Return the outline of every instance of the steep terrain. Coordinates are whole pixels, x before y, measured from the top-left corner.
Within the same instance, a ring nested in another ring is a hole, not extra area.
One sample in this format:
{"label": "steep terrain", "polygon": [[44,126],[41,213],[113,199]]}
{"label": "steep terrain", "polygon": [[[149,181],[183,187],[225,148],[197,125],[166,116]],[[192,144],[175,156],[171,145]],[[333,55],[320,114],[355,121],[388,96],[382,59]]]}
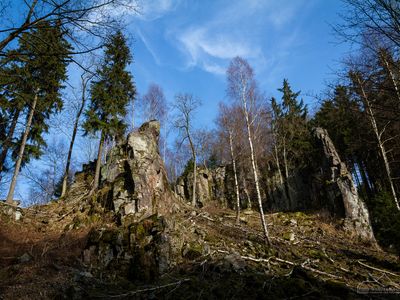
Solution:
{"label": "steep terrain", "polygon": [[173,193],[167,181],[164,167],[157,150],[158,124],[151,121],[114,148],[102,170],[101,186],[97,194],[88,196],[93,176],[90,164],[78,174],[66,198],[45,205],[19,209],[0,202],[0,299],[225,299],[291,299],[295,298],[316,299],[368,299],[395,299],[400,288],[400,262],[397,256],[384,252],[372,240],[364,241],[357,232],[349,230],[348,219],[333,218],[328,214],[299,212],[266,214],[272,242],[272,248],[266,248],[257,211],[243,210],[240,225],[235,225],[235,212],[221,207],[220,201],[209,201],[201,208],[194,208]]}
{"label": "steep terrain", "polygon": [[[0,294],[2,299],[39,299],[122,298],[221,299],[289,298],[297,296],[316,299],[327,296],[332,299],[373,297],[379,299],[388,298],[388,294],[359,294],[367,288],[386,291],[400,288],[400,264],[398,258],[355,239],[339,228],[341,224],[319,216],[300,213],[278,213],[267,216],[271,231],[273,246],[270,250],[265,248],[257,212],[246,212],[239,227],[234,224],[234,213],[229,210],[207,207],[200,210],[188,209],[167,220],[169,228],[168,234],[172,244],[180,250],[169,257],[168,266],[161,274],[151,274],[152,266],[142,261],[141,271],[131,278],[114,271],[119,261],[114,257],[116,265],[103,268],[85,263],[84,252],[88,247],[92,230],[117,230],[118,226],[112,222],[112,216],[103,212],[97,212],[91,215],[77,210],[62,218],[72,208],[64,203],[53,203],[48,205],[25,210],[21,221],[13,221],[2,214],[0,234]],[[112,239],[103,238],[103,243],[113,245]]]}

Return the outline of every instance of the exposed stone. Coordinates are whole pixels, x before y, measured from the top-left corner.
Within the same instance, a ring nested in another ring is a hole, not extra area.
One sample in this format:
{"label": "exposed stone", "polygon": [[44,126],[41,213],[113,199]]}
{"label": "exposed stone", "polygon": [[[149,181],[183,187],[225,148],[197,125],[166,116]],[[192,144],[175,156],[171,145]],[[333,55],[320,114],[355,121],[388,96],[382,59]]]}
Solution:
{"label": "exposed stone", "polygon": [[[226,184],[229,174],[225,166],[221,166],[212,169],[208,169],[198,165],[197,169],[196,192],[197,202],[200,207],[206,205],[211,201],[215,201],[222,207],[227,207],[229,200],[233,198],[230,189],[229,190],[230,184]],[[184,176],[179,178],[176,184],[176,192],[179,197],[187,201],[191,201],[192,197],[193,183],[193,172],[190,172]]]}
{"label": "exposed stone", "polygon": [[129,134],[126,140],[122,142],[112,149],[108,155],[106,163],[101,169],[103,186],[108,186],[109,190],[103,196],[101,201],[103,202],[105,207],[112,209],[120,215],[122,219],[127,215],[136,214],[139,220],[158,212],[165,214],[176,208],[172,203],[175,197],[169,186],[165,169],[164,164],[159,154],[158,147],[158,143],[160,124],[156,121],[151,121],[144,124],[136,131]]}
{"label": "exposed stone", "polygon": [[329,184],[336,189],[337,193],[328,193],[328,197],[331,203],[339,203],[344,206],[345,222],[345,227],[364,239],[370,240],[374,240],[373,232],[370,223],[368,210],[359,196],[351,175],[346,166],[341,160],[326,130],[321,128],[316,128],[313,132],[322,144],[323,151],[325,156],[321,167],[325,169],[325,178]]}
{"label": "exposed stone", "polygon": [[19,263],[26,263],[32,260],[32,256],[27,253],[25,253],[19,257],[18,260]]}
{"label": "exposed stone", "polygon": [[156,278],[167,271],[170,265],[170,243],[168,235],[166,233],[167,228],[164,218],[153,215],[141,221],[122,228],[114,229],[93,230],[89,235],[86,248],[83,252],[83,261],[94,273],[100,273],[107,268],[109,276],[119,275],[134,280],[138,279],[148,281]]}

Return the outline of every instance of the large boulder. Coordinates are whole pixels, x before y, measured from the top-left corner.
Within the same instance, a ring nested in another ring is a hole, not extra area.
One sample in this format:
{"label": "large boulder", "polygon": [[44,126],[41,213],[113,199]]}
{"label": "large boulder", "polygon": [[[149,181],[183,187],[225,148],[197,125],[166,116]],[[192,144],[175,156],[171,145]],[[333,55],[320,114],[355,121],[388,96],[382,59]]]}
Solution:
{"label": "large boulder", "polygon": [[167,225],[164,217],[153,215],[138,222],[116,228],[112,228],[94,229],[89,233],[87,243],[82,255],[84,263],[89,267],[91,272],[95,274],[100,274],[107,270],[106,276],[110,277],[121,276],[132,280],[147,281],[151,281],[167,271],[170,266],[171,262],[170,256],[171,252],[170,240],[168,234]]}
{"label": "large boulder", "polygon": [[105,206],[113,210],[123,218],[128,215],[136,215],[138,219],[142,219],[156,213],[166,214],[171,212],[177,208],[177,203],[169,185],[166,172],[163,161],[160,156],[158,148],[158,144],[160,129],[160,125],[158,121],[151,121],[144,124],[136,131],[129,134],[126,140],[121,142],[109,152],[106,163],[102,166],[101,175],[102,188],[99,193],[101,200]]}
{"label": "large boulder", "polygon": [[322,171],[321,174],[322,182],[327,186],[325,189],[325,198],[331,205],[333,210],[339,210],[343,215],[345,219],[345,227],[364,239],[369,240],[374,240],[373,232],[370,223],[369,214],[367,209],[361,198],[359,196],[351,174],[348,170],[345,163],[342,162],[326,130],[321,128],[314,128],[314,134],[320,143],[324,155],[320,167]]}

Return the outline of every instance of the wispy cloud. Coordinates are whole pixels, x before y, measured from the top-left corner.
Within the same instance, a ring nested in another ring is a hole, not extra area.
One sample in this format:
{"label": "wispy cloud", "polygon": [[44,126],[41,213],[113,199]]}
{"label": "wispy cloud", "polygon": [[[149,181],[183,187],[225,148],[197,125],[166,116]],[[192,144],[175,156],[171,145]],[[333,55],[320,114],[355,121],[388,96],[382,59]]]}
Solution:
{"label": "wispy cloud", "polygon": [[141,31],[142,30],[138,29],[137,28],[136,33],[143,43],[153,58],[157,65],[161,65],[161,61],[156,52],[151,45],[147,38]]}
{"label": "wispy cloud", "polygon": [[245,0],[236,2],[228,7],[219,8],[214,14],[207,19],[203,19],[197,24],[192,23],[184,29],[179,28],[168,33],[168,37],[172,37],[176,41],[179,48],[187,58],[186,67],[198,67],[208,72],[218,75],[223,74],[229,60],[236,56],[241,56],[250,60],[260,68],[273,64],[265,55],[266,49],[263,49],[265,40],[269,40],[270,47],[277,50],[278,43],[283,47],[278,51],[285,51],[285,47],[290,47],[286,41],[292,42],[295,35],[291,34],[286,39],[284,35],[279,37],[279,43],[273,40],[277,34],[288,22],[292,22],[301,6],[302,0],[294,2],[282,3],[270,0]]}
{"label": "wispy cloud", "polygon": [[157,19],[163,16],[169,12],[176,9],[179,5],[180,4],[180,0],[139,0],[139,10],[140,12],[138,16],[140,19],[148,21],[152,21]]}
{"label": "wispy cloud", "polygon": [[236,56],[240,56],[250,58],[262,57],[260,46],[251,45],[244,39],[240,40],[229,34],[218,32],[212,33],[213,29],[212,28],[202,27],[198,28],[190,28],[184,31],[176,37],[181,45],[181,50],[187,55],[187,67],[192,67],[197,66],[208,72],[220,75],[225,73],[225,69],[226,61]]}

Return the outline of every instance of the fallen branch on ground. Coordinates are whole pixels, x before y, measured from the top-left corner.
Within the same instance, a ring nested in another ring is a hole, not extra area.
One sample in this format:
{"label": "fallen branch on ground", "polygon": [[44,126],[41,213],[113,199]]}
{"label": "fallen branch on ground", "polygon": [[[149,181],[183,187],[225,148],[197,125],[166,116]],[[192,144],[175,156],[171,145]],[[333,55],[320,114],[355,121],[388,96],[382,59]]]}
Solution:
{"label": "fallen branch on ground", "polygon": [[241,256],[241,258],[257,262],[263,262],[270,263],[271,258],[272,259],[277,261],[283,263],[287,264],[291,266],[298,266],[306,270],[322,275],[327,276],[331,278],[337,279],[341,279],[342,277],[328,273],[318,270],[309,266],[306,266],[305,263],[304,263],[300,265],[290,261],[282,259],[272,256],[267,259],[257,258],[255,258],[247,256]]}
{"label": "fallen branch on ground", "polygon": [[400,275],[393,273],[392,272],[381,269],[374,267],[368,265],[364,263],[359,260],[357,262],[361,265],[370,269],[384,273],[389,274],[393,276],[400,277]]}

